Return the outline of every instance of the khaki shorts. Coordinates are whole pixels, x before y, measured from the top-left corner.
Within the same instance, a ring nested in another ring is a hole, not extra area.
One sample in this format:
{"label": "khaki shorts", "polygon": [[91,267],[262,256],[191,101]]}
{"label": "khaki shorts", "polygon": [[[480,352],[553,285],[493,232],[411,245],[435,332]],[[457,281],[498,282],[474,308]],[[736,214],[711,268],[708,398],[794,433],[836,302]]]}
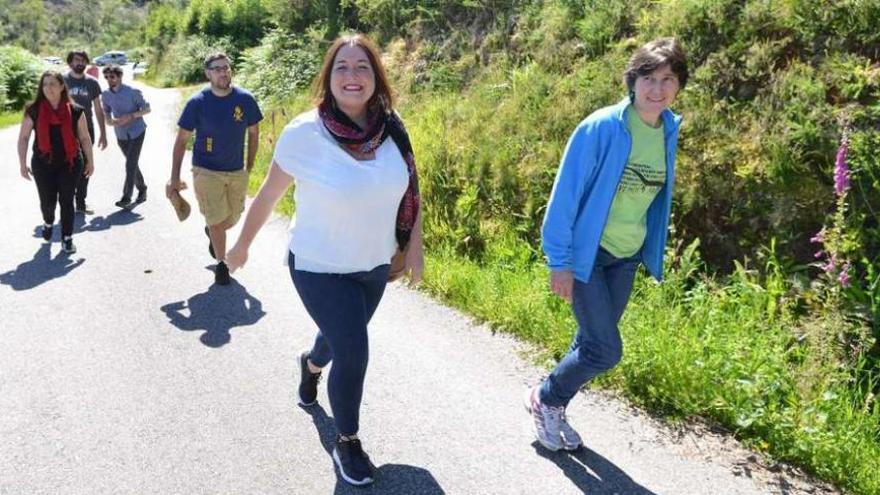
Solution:
{"label": "khaki shorts", "polygon": [[209,226],[217,225],[225,221],[231,226],[237,223],[245,206],[245,201],[249,179],[249,175],[246,169],[228,172],[211,170],[200,167],[192,167],[193,181],[195,194],[200,210]]}

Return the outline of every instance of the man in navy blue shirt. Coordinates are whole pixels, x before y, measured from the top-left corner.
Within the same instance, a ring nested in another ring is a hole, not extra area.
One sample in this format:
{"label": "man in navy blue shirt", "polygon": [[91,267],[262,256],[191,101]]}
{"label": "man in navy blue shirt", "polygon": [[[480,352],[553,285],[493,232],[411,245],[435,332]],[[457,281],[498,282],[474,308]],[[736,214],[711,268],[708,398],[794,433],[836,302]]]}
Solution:
{"label": "man in navy blue shirt", "polygon": [[[215,271],[215,282],[220,285],[230,284],[229,272],[225,262],[226,250],[226,231],[236,224],[243,212],[249,174],[253,167],[259,140],[259,123],[263,117],[256,100],[250,92],[232,85],[232,69],[230,59],[224,54],[218,52],[205,57],[204,68],[210,85],[189,99],[178,122],[179,129],[173,150],[172,173],[166,192],[179,191],[186,186],[180,180],[180,170],[188,139],[195,133],[192,157],[193,186],[200,210],[206,221],[205,231],[209,238],[209,253],[218,261]],[[248,140],[246,164],[244,157],[245,133]]]}

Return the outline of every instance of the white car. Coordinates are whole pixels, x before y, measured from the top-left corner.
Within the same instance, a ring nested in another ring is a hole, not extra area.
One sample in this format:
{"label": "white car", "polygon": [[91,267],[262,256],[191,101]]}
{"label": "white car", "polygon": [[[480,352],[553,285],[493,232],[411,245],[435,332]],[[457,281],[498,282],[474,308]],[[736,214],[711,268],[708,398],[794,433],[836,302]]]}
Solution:
{"label": "white car", "polygon": [[60,65],[62,62],[60,58],[52,56],[48,56],[43,58],[44,63],[48,65]]}

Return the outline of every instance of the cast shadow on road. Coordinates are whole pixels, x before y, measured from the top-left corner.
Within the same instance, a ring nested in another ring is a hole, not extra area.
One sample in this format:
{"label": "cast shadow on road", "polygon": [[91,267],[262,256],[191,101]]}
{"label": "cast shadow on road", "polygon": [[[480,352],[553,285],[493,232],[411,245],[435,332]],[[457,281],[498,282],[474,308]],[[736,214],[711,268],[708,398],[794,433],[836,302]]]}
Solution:
{"label": "cast shadow on road", "polygon": [[230,329],[253,325],[266,314],[262,309],[261,301],[250,295],[245,288],[233,279],[228,286],[211,285],[208,291],[192,296],[188,300],[169,303],[160,308],[169,319],[170,324],[183,331],[203,331],[200,340],[207,347],[217,348],[227,344],[231,339]]}
{"label": "cast shadow on road", "polygon": [[90,217],[87,224],[83,215],[77,215],[75,221],[74,232],[95,232],[107,230],[115,226],[121,226],[128,225],[143,220],[143,216],[130,210],[122,209],[105,216],[98,215]]}
{"label": "cast shadow on road", "polygon": [[[409,495],[413,494],[426,495],[444,495],[445,493],[431,473],[425,469],[413,466],[400,464],[386,464],[378,466],[374,483],[365,487],[353,487],[338,477],[334,495],[361,494],[366,492],[393,495]],[[328,416],[326,412],[320,404],[300,407],[311,416],[322,444],[328,455],[328,464],[336,468],[331,456],[335,443],[336,429],[332,418]]]}
{"label": "cast shadow on road", "polygon": [[14,290],[18,291],[29,290],[53,279],[64,276],[84,263],[85,259],[72,260],[69,255],[60,252],[52,259],[51,254],[51,244],[45,241],[34,255],[33,259],[22,263],[13,270],[0,274],[0,284],[8,285]]}
{"label": "cast shadow on road", "polygon": [[[97,232],[107,230],[114,226],[119,226],[128,225],[143,220],[143,216],[130,210],[120,210],[105,216],[98,215],[89,217],[87,223],[85,215],[79,214],[76,215],[74,221],[74,234],[85,232]],[[42,238],[42,225],[38,225],[34,229],[33,238]],[[60,242],[60,230],[56,224],[53,234],[53,242]]]}
{"label": "cast shadow on road", "polygon": [[655,493],[638,484],[623,471],[610,461],[597,453],[583,446],[576,451],[564,451],[552,452],[542,447],[536,440],[532,445],[537,454],[555,463],[580,491],[592,495],[614,494],[623,495],[655,495]]}

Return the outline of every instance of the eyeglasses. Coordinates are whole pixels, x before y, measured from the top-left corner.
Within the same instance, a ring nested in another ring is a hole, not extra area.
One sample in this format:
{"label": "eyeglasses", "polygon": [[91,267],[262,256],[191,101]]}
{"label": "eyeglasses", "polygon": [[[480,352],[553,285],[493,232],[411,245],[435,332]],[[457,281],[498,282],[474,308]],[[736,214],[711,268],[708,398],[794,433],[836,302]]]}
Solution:
{"label": "eyeglasses", "polygon": [[104,78],[108,80],[112,79],[116,79],[118,77],[114,74],[110,73],[104,73]]}
{"label": "eyeglasses", "polygon": [[211,66],[207,68],[207,70],[215,72],[227,72],[231,71],[231,66],[225,65],[223,66]]}

